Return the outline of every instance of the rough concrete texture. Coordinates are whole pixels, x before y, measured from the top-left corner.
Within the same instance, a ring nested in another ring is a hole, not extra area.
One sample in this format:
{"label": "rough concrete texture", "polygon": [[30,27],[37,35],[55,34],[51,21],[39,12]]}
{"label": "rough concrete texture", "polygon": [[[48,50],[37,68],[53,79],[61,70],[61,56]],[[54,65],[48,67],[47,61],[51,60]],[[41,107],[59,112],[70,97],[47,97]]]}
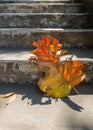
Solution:
{"label": "rough concrete texture", "polygon": [[79,90],[79,95],[73,95],[73,94],[66,98],[60,99],[54,99],[44,94],[39,90],[37,86],[32,84],[28,85],[14,85],[10,84],[6,85],[2,84],[4,85],[0,85],[0,94],[2,94],[10,92],[15,92],[17,95],[16,99],[10,105],[6,106],[4,102],[8,99],[2,100],[0,98],[0,130],[93,130],[93,84],[83,84],[77,87],[78,92]]}
{"label": "rough concrete texture", "polygon": [[22,84],[27,83],[31,83],[36,81],[37,79],[38,81],[39,76],[40,76],[38,71],[37,68],[36,64],[28,62],[22,61],[0,61],[0,82],[5,83],[24,83]]}
{"label": "rough concrete texture", "polygon": [[70,0],[0,0],[0,3],[5,3],[3,2],[8,3],[21,3],[25,2],[26,3],[30,3],[33,2],[31,3],[36,2],[41,2],[39,3],[44,2],[67,2],[65,3],[70,2],[72,1]]}
{"label": "rough concrete texture", "polygon": [[[22,27],[27,28],[54,28],[52,27],[59,28],[63,28],[61,27],[68,28],[84,28],[86,26],[87,20],[87,15],[89,14],[83,13],[70,13],[72,14],[68,13],[66,14],[64,13],[1,13],[0,16],[0,28],[24,28]],[[74,19],[76,20],[73,20]]]}
{"label": "rough concrete texture", "polygon": [[42,29],[44,28],[40,29],[25,29],[27,28],[23,29],[14,28],[16,29],[12,28],[14,29],[7,28],[9,29],[0,29],[0,47],[8,48],[6,47],[15,48],[28,48],[33,49],[32,44],[34,41],[38,41],[43,37],[46,35],[51,36],[57,38],[60,42],[64,44],[65,47],[80,47],[85,46],[92,47],[93,45],[93,30],[84,30],[76,29],[78,30],[72,29]]}
{"label": "rough concrete texture", "polygon": [[66,4],[62,3],[12,3],[8,4],[0,4],[0,13],[43,13],[41,12],[46,13],[62,13],[60,12],[67,13],[75,13],[79,12],[78,13],[82,11],[81,8],[82,8],[82,4],[73,4],[69,3],[69,4],[64,3]]}
{"label": "rough concrete texture", "polygon": [[[2,50],[4,49],[0,50],[1,55],[0,56],[0,82],[3,83],[23,83],[21,84],[28,83],[33,83],[37,81],[40,77],[42,74],[38,72],[37,65],[34,63],[28,61],[28,59],[31,55],[29,51],[25,51],[19,50],[20,51],[16,50],[18,51],[12,50]],[[68,58],[71,57],[71,54],[74,54],[73,60],[79,60],[84,62],[85,64],[85,66],[84,71],[86,75],[87,73],[87,76],[85,80],[87,82],[93,82],[92,80],[93,78],[93,52],[92,54],[93,49],[88,50],[78,49],[79,50],[75,49],[70,49],[69,51],[69,55],[65,56],[61,58],[61,61],[63,61]],[[86,56],[87,54],[87,58]]]}
{"label": "rough concrete texture", "polygon": [[18,51],[12,50],[13,51],[6,49],[8,50],[1,50],[0,53],[0,80],[1,82],[10,83],[8,82],[13,83],[25,83],[29,82],[30,83],[34,81],[35,83],[36,79],[37,81],[40,75],[37,69],[37,65],[36,64],[29,61],[28,59],[31,55],[29,51],[22,51],[16,50]]}

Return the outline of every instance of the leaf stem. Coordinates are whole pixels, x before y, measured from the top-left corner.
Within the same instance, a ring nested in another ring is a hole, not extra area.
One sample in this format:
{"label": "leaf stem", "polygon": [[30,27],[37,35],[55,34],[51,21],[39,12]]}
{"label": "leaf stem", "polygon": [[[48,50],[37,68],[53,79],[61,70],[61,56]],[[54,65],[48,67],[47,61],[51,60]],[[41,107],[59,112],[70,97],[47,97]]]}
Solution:
{"label": "leaf stem", "polygon": [[79,94],[78,90],[76,88],[72,87],[73,91],[74,90],[77,95]]}

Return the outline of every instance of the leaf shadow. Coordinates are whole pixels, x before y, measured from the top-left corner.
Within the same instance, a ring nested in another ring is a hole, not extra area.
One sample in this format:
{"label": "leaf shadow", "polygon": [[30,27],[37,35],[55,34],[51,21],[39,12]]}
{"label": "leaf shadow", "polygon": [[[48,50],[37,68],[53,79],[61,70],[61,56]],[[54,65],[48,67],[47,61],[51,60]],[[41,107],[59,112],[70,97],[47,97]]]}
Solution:
{"label": "leaf shadow", "polygon": [[[47,105],[52,104],[52,102],[54,99],[57,103],[59,100],[51,98],[51,97],[45,94],[41,91],[39,89],[37,85],[35,84],[1,84],[0,87],[0,94],[4,94],[8,93],[13,92],[19,95],[21,95],[21,99],[22,101],[26,99],[29,99],[26,101],[28,105],[38,105],[36,104],[43,105]],[[80,112],[84,109],[82,108],[84,107],[80,106],[71,100],[71,99],[69,98],[74,95],[73,92],[72,92],[70,96],[70,97],[68,97],[60,99],[60,100],[66,104],[67,104],[67,106],[76,111]],[[81,85],[77,87],[77,88],[81,95],[82,94],[89,94],[87,95],[93,94],[93,88],[91,84],[87,86],[86,88],[87,84],[83,85],[85,84],[81,84]],[[90,86],[90,90],[89,88]]]}
{"label": "leaf shadow", "polygon": [[69,97],[65,97],[67,98],[60,99],[65,103],[71,108],[76,111],[77,111],[81,112],[84,108],[80,106],[72,101],[71,100]]}
{"label": "leaf shadow", "polygon": [[[0,85],[0,94],[4,94],[13,92],[17,94],[22,95],[21,101],[22,100],[28,99],[28,100],[27,104],[32,105],[40,104],[41,105],[46,105],[51,104],[51,100],[52,100],[49,96],[45,94],[41,91],[39,89],[37,85],[33,84],[24,84],[26,85],[22,84],[4,84]],[[45,98],[45,101],[42,101],[43,98]]]}

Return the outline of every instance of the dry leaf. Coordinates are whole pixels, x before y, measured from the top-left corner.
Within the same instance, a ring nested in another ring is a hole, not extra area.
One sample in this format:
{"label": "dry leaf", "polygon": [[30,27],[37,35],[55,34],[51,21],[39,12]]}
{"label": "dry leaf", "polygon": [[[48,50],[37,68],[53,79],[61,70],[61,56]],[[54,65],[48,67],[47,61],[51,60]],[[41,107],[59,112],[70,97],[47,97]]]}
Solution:
{"label": "dry leaf", "polygon": [[16,94],[11,95],[10,98],[9,96],[7,102],[6,100],[6,105],[10,104],[11,103],[15,100],[16,96]]}
{"label": "dry leaf", "polygon": [[[39,88],[44,92],[53,97],[58,98],[62,98],[66,96],[70,93],[71,89],[71,87],[61,75],[58,71],[53,65],[51,62],[49,62],[43,61],[43,66],[45,67],[46,65],[49,69],[45,71],[45,76],[44,78],[40,78],[38,82]],[[42,70],[43,72],[43,67]]]}
{"label": "dry leaf", "polygon": [[[70,92],[72,86],[73,87],[77,85],[84,80],[85,76],[84,72],[83,74],[83,70],[84,64],[80,61],[72,61],[72,57],[68,60],[65,61],[61,63],[58,61],[60,61],[60,57],[67,54],[67,51],[65,50],[63,50],[63,45],[59,43],[59,41],[53,37],[45,36],[42,40],[38,42],[34,42],[33,45],[37,47],[37,49],[31,52],[37,56],[37,59],[35,59],[31,57],[30,60],[34,60],[35,62],[37,61],[39,71],[43,71],[46,74],[44,78],[40,78],[38,82],[38,84],[41,90],[50,95],[53,97],[57,97],[59,98],[67,96]],[[45,65],[46,66],[50,69],[48,71],[44,70]],[[60,53],[57,52],[61,51],[60,52]]]}
{"label": "dry leaf", "polygon": [[8,94],[4,94],[0,95],[0,98],[7,98],[15,94],[13,93],[6,93]]}
{"label": "dry leaf", "polygon": [[60,73],[69,84],[73,87],[77,85],[84,80],[86,76],[85,75],[83,72],[84,64],[83,62],[79,61],[72,61],[72,57],[71,59],[67,61],[67,60],[60,64],[59,63],[58,69]]}
{"label": "dry leaf", "polygon": [[[37,47],[37,49],[32,51],[31,53],[35,54],[38,58],[39,60],[43,60],[50,61],[54,63],[55,66],[60,59],[60,56],[63,55],[67,54],[66,53],[66,51],[62,50],[63,45],[61,43],[60,44],[58,40],[52,37],[46,36],[40,41],[38,42],[33,42],[33,45]],[[57,53],[60,49],[61,50],[63,51],[59,54],[61,55],[57,55]],[[29,60],[34,60],[31,56]]]}

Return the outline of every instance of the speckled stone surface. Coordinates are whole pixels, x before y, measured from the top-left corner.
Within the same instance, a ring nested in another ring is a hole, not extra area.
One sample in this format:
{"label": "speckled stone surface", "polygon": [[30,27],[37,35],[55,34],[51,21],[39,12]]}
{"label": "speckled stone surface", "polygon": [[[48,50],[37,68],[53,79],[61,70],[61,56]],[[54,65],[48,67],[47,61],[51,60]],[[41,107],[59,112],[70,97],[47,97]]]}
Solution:
{"label": "speckled stone surface", "polygon": [[93,30],[84,30],[76,29],[78,30],[72,29],[46,29],[48,28],[44,29],[43,28],[41,29],[25,29],[27,28],[19,29],[13,29],[7,28],[9,29],[0,29],[0,47],[4,47],[4,48],[8,47],[13,48],[28,48],[33,49],[32,45],[33,41],[37,41],[41,39],[42,37],[46,35],[55,37],[56,38],[61,42],[63,43],[65,47],[75,47],[73,46],[78,47],[86,46],[90,47],[93,46]]}
{"label": "speckled stone surface", "polygon": [[[1,49],[0,52],[1,53],[0,58],[0,83],[20,83],[18,84],[23,83],[21,84],[28,83],[36,83],[38,79],[39,79],[41,75],[42,77],[42,73],[38,72],[37,66],[36,64],[31,62],[28,60],[31,55],[30,51],[21,50],[17,50],[17,51],[13,49],[14,50],[9,49],[5,50],[6,49]],[[93,82],[93,56],[92,49],[88,50],[78,49],[79,50],[75,49],[70,49],[68,50],[69,54],[68,55],[61,58],[61,61],[63,61],[68,58],[71,57],[72,54],[74,54],[73,60],[79,60],[84,62],[85,64],[85,66],[84,71],[87,76],[85,80],[85,82]]]}
{"label": "speckled stone surface", "polygon": [[41,12],[46,13],[62,13],[60,12],[67,13],[78,13],[82,11],[82,4],[76,4],[68,3],[70,4],[64,3],[66,4],[62,3],[11,3],[9,4],[0,4],[0,13],[12,13],[10,12],[15,13],[43,13]]}
{"label": "speckled stone surface", "polygon": [[21,61],[7,61],[3,62],[3,61],[1,62],[0,60],[0,82],[5,83],[23,83],[21,84],[28,83],[32,83],[36,81],[36,79],[37,81],[39,77],[39,73],[35,64],[29,62]]}
{"label": "speckled stone surface", "polygon": [[[17,48],[24,49],[28,49],[28,47],[31,51],[35,47],[32,47],[32,42],[37,41],[39,41],[42,37],[46,35],[55,37],[56,38],[62,43],[64,44],[64,47],[80,47],[82,48],[93,47],[93,29],[83,29],[88,27],[86,23],[90,24],[88,20],[89,16],[89,14],[83,12],[83,10],[81,13],[81,5],[83,4],[73,4],[73,2],[80,2],[76,0],[75,1],[71,0],[53,0],[55,1],[49,0],[41,0],[43,1],[37,0],[1,0],[0,3],[0,48],[7,48],[6,52],[2,49],[0,51],[0,82],[9,83],[32,83],[37,81],[40,76],[40,74],[37,69],[37,65],[31,62],[29,62],[27,57],[29,56],[28,52],[26,52],[26,50],[22,51],[18,51]],[[93,59],[87,57],[80,60],[87,60],[86,64],[85,73],[87,73],[86,82],[90,82],[92,79]],[[14,48],[15,48],[14,52],[10,50],[8,52],[8,48]],[[83,53],[81,53],[80,57],[82,57]]]}
{"label": "speckled stone surface", "polygon": [[[14,28],[54,28],[52,27],[59,28],[82,28],[86,26],[87,18],[87,14],[85,13],[79,13],[81,14],[77,13],[78,14],[70,13],[72,14],[68,13],[66,14],[60,13],[1,13],[0,16],[0,28],[9,28],[7,27]],[[76,20],[73,20],[74,19]]]}
{"label": "speckled stone surface", "polygon": [[[20,84],[31,83],[36,83],[42,74],[41,74],[38,72],[36,64],[34,64],[30,62],[24,61],[25,62],[21,61],[0,61],[0,83],[16,83]],[[84,73],[85,71],[86,77],[85,82],[88,83],[93,83],[93,60],[92,62],[86,63],[85,64],[85,68]]]}
{"label": "speckled stone surface", "polygon": [[24,3],[29,3],[33,2],[31,3],[35,2],[39,2],[37,3],[41,2],[39,3],[44,2],[71,2],[71,0],[1,0],[0,3],[5,3],[3,2],[8,3],[17,3],[15,2],[19,3],[17,2],[21,3],[26,2]]}

